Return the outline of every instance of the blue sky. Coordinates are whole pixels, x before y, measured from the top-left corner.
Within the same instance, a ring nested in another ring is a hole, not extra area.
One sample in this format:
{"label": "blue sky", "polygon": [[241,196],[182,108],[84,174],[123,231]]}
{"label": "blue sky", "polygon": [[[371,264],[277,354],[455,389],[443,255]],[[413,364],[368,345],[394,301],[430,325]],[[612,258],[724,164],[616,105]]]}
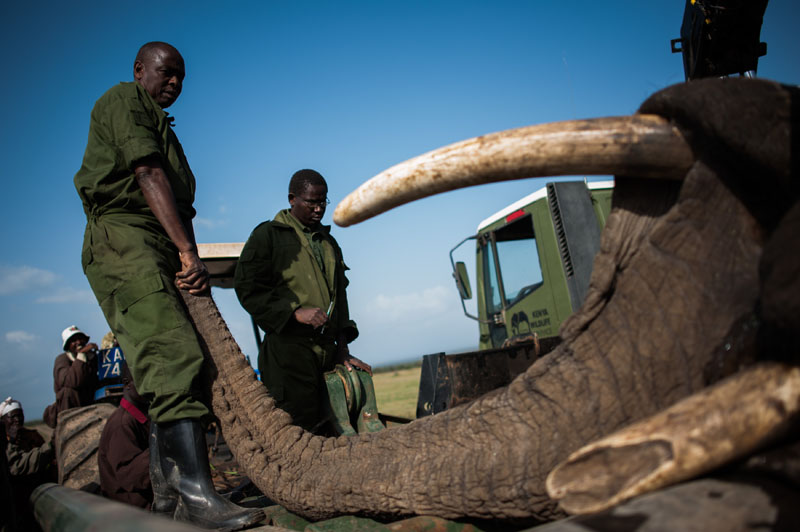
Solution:
{"label": "blue sky", "polygon": [[[330,224],[334,205],[361,183],[387,167],[440,146],[485,133],[544,122],[632,113],[649,94],[684,80],[681,55],[670,53],[669,40],[679,36],[684,4],[679,1],[619,2],[465,1],[284,2],[123,1],[111,2],[4,2],[0,7],[0,54],[5,71],[0,145],[6,204],[0,213],[3,227],[0,266],[0,395],[21,399],[28,419],[36,419],[52,399],[52,363],[60,349],[60,330],[75,323],[98,342],[108,329],[80,268],[80,252],[85,219],[71,180],[81,164],[93,102],[114,83],[132,79],[132,60],[140,44],[153,40],[169,41],[185,55],[187,71],[183,94],[170,111],[198,183],[196,232],[199,242],[245,241],[253,227],[286,206],[287,179],[299,168],[315,168],[328,178],[332,204],[324,220]],[[541,179],[475,187],[420,201],[354,227],[333,229],[350,267],[350,309],[362,332],[351,351],[375,365],[476,345],[477,326],[464,316],[450,273],[448,251],[463,238],[473,234],[479,221],[545,183]],[[793,0],[773,0],[767,8],[761,35],[769,51],[759,62],[759,76],[793,84],[800,82],[800,9]],[[215,298],[244,351],[254,359],[257,351],[248,318],[230,291],[215,290]]]}

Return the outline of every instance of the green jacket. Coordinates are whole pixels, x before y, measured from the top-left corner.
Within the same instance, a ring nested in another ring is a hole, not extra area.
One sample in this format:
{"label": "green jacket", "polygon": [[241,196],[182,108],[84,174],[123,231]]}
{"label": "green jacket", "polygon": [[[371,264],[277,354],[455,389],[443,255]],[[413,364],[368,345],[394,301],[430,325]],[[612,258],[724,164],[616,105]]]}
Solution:
{"label": "green jacket", "polygon": [[317,307],[327,311],[332,301],[330,320],[325,328],[324,335],[328,340],[335,340],[337,332],[344,332],[349,343],[359,335],[356,325],[350,318],[346,294],[348,282],[344,272],[348,269],[343,260],[342,251],[330,233],[330,226],[320,225],[316,230],[310,231],[319,242],[323,251],[324,273],[315,257],[308,239],[299,232],[302,225],[294,219],[288,210],[282,210],[275,216],[274,220],[262,223],[254,229],[243,249],[235,271],[235,290],[241,304],[253,317],[258,325],[268,334],[294,334],[300,336],[312,335],[312,327],[298,323],[291,318],[294,311],[301,307]]}

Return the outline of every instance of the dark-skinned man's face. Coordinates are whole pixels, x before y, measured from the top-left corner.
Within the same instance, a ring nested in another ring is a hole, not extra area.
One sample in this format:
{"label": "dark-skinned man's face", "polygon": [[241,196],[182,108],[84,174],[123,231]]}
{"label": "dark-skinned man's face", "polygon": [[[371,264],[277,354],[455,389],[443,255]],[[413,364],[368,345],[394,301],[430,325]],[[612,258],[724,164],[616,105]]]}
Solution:
{"label": "dark-skinned man's face", "polygon": [[87,344],[89,339],[87,336],[80,334],[75,334],[67,343],[67,350],[73,353],[77,353]]}
{"label": "dark-skinned man's face", "polygon": [[20,428],[24,426],[24,415],[21,409],[16,409],[0,418],[5,426],[7,438],[10,442],[15,442]]}
{"label": "dark-skinned man's face", "polygon": [[290,211],[292,215],[307,227],[311,227],[319,223],[324,215],[327,205],[327,187],[323,185],[308,185],[299,196],[289,193],[289,200],[291,207]]}
{"label": "dark-skinned man's face", "polygon": [[166,108],[173,104],[181,93],[183,80],[185,76],[185,71],[183,58],[176,50],[165,48],[157,48],[150,55],[134,63],[134,78],[153,98],[162,108]]}

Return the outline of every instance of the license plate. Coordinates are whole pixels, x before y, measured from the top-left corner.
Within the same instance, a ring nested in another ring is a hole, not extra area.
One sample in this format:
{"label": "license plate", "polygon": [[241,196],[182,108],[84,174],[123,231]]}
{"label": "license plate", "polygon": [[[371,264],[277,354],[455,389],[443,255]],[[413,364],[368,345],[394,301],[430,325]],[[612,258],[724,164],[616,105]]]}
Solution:
{"label": "license plate", "polygon": [[98,379],[100,381],[113,378],[117,378],[121,376],[121,366],[124,361],[123,353],[119,347],[113,347],[111,348],[102,350],[99,352],[98,369]]}

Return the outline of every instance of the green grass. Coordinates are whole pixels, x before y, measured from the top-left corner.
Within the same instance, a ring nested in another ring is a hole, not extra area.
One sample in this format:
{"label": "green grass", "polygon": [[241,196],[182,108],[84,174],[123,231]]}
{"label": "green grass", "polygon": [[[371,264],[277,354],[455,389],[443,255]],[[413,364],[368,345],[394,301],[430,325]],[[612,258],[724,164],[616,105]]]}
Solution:
{"label": "green grass", "polygon": [[[385,367],[374,368],[373,379],[379,412],[385,414],[411,419],[415,419],[421,369],[421,361]],[[36,429],[49,440],[51,429],[38,419],[26,424]]]}
{"label": "green grass", "polygon": [[416,408],[421,370],[421,366],[418,362],[414,367],[384,371],[376,369],[373,378],[379,413],[414,419],[416,415]]}

